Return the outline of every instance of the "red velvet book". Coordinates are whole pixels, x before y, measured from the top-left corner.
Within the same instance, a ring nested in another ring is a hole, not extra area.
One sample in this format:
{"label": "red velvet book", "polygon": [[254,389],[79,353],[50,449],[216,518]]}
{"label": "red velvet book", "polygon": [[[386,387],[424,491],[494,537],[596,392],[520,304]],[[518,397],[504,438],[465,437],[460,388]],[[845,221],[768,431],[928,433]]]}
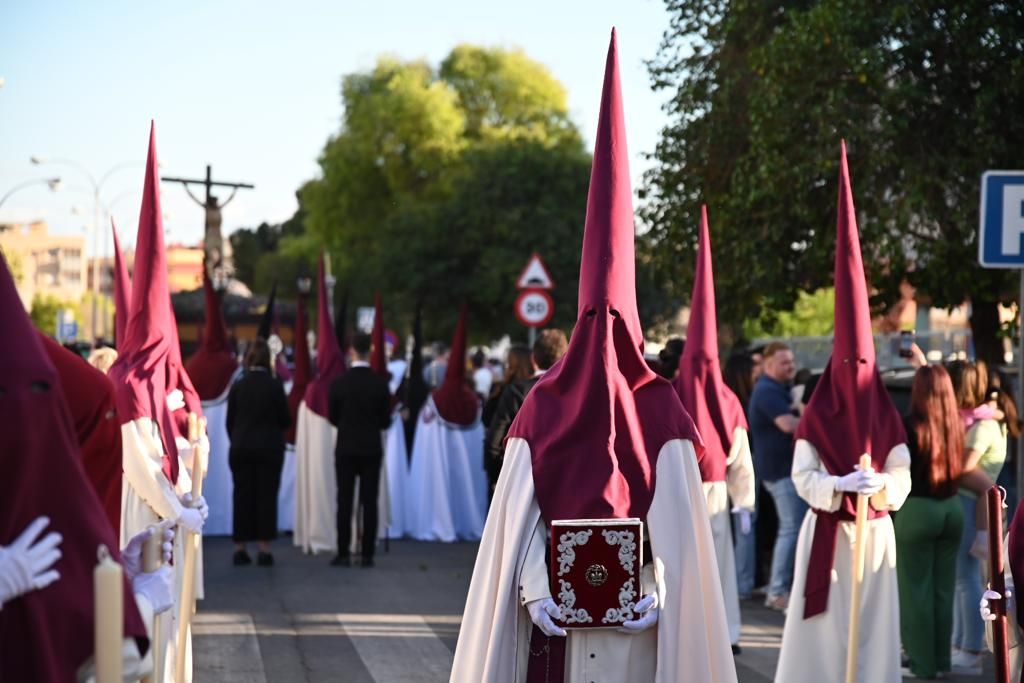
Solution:
{"label": "red velvet book", "polygon": [[642,521],[635,518],[622,519],[597,519],[555,520],[551,526],[551,554],[550,573],[551,595],[562,611],[563,619],[554,621],[564,628],[619,628],[623,622],[636,619],[634,607],[640,598],[640,572],[643,562]]}

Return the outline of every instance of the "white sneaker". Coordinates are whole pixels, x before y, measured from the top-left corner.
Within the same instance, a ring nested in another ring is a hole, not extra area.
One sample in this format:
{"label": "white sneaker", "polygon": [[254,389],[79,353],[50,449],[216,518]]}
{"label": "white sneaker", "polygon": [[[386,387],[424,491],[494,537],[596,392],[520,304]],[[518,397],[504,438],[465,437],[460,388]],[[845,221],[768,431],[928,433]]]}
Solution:
{"label": "white sneaker", "polygon": [[979,676],[982,674],[982,655],[979,653],[972,653],[960,650],[955,650],[951,659],[951,667],[953,673],[964,675]]}

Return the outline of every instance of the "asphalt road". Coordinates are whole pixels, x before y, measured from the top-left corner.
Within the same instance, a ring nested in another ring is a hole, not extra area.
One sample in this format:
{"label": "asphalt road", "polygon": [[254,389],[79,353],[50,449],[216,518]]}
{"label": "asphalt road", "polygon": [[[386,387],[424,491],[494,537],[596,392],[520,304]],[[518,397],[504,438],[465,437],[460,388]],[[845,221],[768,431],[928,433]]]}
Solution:
{"label": "asphalt road", "polygon": [[[331,568],[328,555],[306,556],[292,546],[290,537],[282,537],[275,545],[276,564],[273,568],[231,566],[232,545],[227,538],[205,539],[206,599],[200,603],[194,630],[195,682],[200,683],[284,683],[336,681],[355,683],[407,683],[447,681],[477,544],[437,544],[406,541],[391,542],[390,552],[379,551],[376,568]],[[779,651],[784,616],[750,600],[743,604],[742,654],[736,658],[739,681],[754,683],[771,682]],[[985,679],[952,677],[944,680],[968,681]]]}

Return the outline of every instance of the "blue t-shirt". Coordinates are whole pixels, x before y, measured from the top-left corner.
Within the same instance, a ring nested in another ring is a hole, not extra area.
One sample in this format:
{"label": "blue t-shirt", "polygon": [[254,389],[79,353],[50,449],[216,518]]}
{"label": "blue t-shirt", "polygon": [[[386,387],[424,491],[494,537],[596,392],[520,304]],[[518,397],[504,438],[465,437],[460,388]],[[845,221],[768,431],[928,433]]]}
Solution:
{"label": "blue t-shirt", "polygon": [[794,445],[793,436],[781,431],[773,421],[779,416],[792,413],[792,399],[788,387],[763,374],[758,378],[751,395],[748,407],[751,445],[756,474],[760,479],[771,482],[791,476]]}

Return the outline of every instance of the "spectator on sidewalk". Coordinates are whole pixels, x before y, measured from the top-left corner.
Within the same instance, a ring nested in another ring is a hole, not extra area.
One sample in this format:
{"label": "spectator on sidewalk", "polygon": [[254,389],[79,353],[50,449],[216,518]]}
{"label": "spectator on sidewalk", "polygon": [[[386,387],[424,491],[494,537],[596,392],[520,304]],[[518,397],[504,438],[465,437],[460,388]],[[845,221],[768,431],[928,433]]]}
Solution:
{"label": "spectator on sidewalk", "polygon": [[901,638],[909,663],[908,668],[913,677],[931,679],[951,669],[950,643],[953,629],[953,600],[957,555],[964,524],[963,511],[957,495],[957,481],[961,473],[964,436],[952,383],[946,370],[940,366],[924,366],[917,370],[911,390],[910,409],[904,421],[911,459],[911,489],[908,499],[895,519]]}
{"label": "spectator on sidewalk", "polygon": [[749,413],[752,447],[756,473],[771,496],[778,514],[779,526],[772,555],[772,569],[765,605],[780,611],[786,608],[793,577],[794,556],[800,527],[807,509],[807,504],[797,493],[791,477],[794,444],[793,437],[799,423],[799,417],[793,407],[790,389],[796,372],[795,358],[791,349],[783,342],[773,342],[763,350],[764,368],[754,387],[750,400]]}

